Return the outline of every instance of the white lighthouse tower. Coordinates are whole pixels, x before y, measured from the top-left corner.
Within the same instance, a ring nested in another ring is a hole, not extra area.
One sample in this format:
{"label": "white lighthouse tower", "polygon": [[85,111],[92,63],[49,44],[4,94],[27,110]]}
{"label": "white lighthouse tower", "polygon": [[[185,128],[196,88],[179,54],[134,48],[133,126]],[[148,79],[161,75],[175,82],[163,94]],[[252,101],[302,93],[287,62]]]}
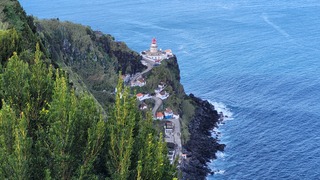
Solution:
{"label": "white lighthouse tower", "polygon": [[156,38],[153,38],[151,42],[150,49],[143,51],[140,53],[143,59],[146,60],[152,61],[156,64],[160,64],[162,60],[171,58],[172,57],[173,57],[172,51],[169,49],[164,51],[160,50],[162,49],[158,50],[158,46],[157,43]]}
{"label": "white lighthouse tower", "polygon": [[154,39],[153,37],[152,42],[150,46],[150,53],[157,53],[158,52],[158,48],[157,43],[155,37]]}

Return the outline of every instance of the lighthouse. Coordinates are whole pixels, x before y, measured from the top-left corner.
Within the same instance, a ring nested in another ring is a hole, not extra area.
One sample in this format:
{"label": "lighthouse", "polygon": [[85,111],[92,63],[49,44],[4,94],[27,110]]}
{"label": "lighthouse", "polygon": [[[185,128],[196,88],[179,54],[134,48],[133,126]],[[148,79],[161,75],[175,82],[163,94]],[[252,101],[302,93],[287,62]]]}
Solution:
{"label": "lighthouse", "polygon": [[157,43],[155,37],[154,39],[153,37],[152,42],[150,46],[150,53],[157,53],[158,51],[157,47],[158,49]]}
{"label": "lighthouse", "polygon": [[150,49],[143,51],[140,53],[143,59],[145,60],[152,61],[156,64],[160,64],[162,60],[171,58],[172,57],[173,57],[172,51],[169,49],[164,51],[160,50],[162,49],[158,50],[158,46],[157,43],[156,38],[152,38],[151,45],[150,44]]}

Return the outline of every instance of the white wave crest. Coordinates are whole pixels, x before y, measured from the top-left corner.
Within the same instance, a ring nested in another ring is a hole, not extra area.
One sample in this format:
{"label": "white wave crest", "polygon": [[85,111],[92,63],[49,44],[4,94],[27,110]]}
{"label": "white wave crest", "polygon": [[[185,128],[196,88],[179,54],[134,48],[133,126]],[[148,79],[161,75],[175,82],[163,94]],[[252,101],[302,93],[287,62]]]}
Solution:
{"label": "white wave crest", "polygon": [[229,120],[233,119],[233,113],[231,111],[224,103],[220,102],[214,102],[209,100],[209,102],[215,107],[215,111],[216,109],[218,113],[222,112],[224,116],[224,120]]}
{"label": "white wave crest", "polygon": [[221,175],[225,173],[225,170],[217,170],[213,171],[214,173],[215,174],[221,174]]}
{"label": "white wave crest", "polygon": [[225,153],[220,151],[219,150],[216,154],[216,157],[220,159],[224,159],[225,157]]}

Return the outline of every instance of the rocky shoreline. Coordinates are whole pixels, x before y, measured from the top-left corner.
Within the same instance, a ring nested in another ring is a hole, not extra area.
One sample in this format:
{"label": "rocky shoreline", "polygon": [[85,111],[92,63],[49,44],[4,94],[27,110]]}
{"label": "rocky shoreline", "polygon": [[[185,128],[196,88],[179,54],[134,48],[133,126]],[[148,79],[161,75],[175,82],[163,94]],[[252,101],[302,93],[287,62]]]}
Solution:
{"label": "rocky shoreline", "polygon": [[189,127],[190,137],[189,141],[186,143],[184,147],[186,151],[187,157],[186,159],[182,161],[180,168],[182,172],[182,179],[194,180],[205,179],[208,174],[212,173],[210,169],[207,164],[213,159],[217,159],[215,153],[218,151],[223,151],[226,145],[222,144],[219,144],[216,139],[211,136],[211,130],[216,127],[223,120],[215,109],[213,105],[208,102],[196,97],[192,94],[188,95],[193,101],[197,107],[196,109],[194,118],[190,122]]}

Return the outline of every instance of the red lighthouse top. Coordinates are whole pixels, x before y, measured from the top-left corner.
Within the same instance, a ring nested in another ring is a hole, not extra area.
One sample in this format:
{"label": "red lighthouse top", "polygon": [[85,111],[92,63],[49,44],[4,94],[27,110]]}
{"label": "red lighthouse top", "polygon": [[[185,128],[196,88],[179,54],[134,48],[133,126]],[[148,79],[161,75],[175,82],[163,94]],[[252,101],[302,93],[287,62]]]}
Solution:
{"label": "red lighthouse top", "polygon": [[152,40],[152,44],[156,44],[156,38],[153,38]]}

